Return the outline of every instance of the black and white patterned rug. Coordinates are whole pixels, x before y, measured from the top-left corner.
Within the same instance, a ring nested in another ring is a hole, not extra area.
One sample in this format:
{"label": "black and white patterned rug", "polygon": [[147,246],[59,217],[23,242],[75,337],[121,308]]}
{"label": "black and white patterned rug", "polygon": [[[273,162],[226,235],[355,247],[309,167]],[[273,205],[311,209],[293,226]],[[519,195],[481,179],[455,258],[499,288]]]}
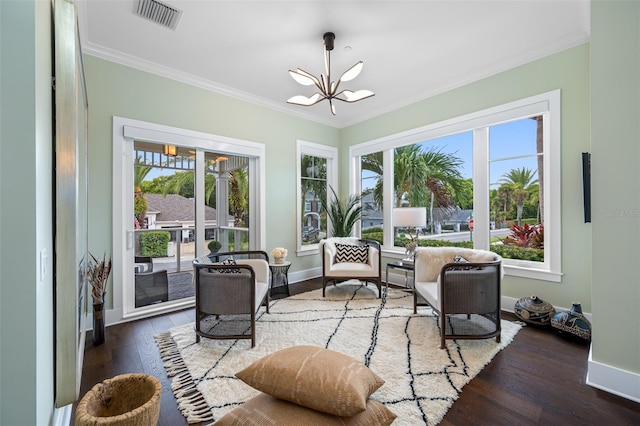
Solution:
{"label": "black and white patterned rug", "polygon": [[319,289],[272,302],[269,315],[261,308],[257,326],[256,347],[250,348],[250,340],[215,340],[203,339],[196,345],[193,323],[178,327],[155,337],[168,374],[172,378],[172,387],[180,409],[190,423],[216,420],[235,407],[255,395],[257,391],[237,379],[234,374],[256,360],[275,351],[297,345],[314,345],[331,349],[351,356],[363,362],[384,379],[386,383],[371,396],[382,403],[398,415],[393,425],[434,425],[440,422],[463,388],[498,352],[509,344],[521,326],[503,319],[501,343],[496,343],[495,339],[447,341],[447,349],[440,349],[438,321],[429,308],[419,308],[417,316],[413,314],[413,299],[410,293],[393,289],[382,299],[378,299],[375,285],[364,286],[355,281],[327,287],[326,298]]}

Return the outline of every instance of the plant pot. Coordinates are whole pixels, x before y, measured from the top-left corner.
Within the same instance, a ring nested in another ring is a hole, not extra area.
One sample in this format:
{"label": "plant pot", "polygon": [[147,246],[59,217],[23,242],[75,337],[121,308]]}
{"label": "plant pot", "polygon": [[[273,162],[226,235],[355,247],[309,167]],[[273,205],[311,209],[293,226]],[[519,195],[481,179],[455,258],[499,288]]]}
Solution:
{"label": "plant pot", "polygon": [[119,426],[156,426],[159,418],[162,387],[159,381],[153,376],[142,374],[123,374],[99,383],[86,393],[76,408],[75,426],[96,426],[100,425]]}
{"label": "plant pot", "polygon": [[94,303],[93,306],[94,311],[93,314],[93,341],[94,345],[99,345],[105,343],[105,333],[104,310],[104,303]]}

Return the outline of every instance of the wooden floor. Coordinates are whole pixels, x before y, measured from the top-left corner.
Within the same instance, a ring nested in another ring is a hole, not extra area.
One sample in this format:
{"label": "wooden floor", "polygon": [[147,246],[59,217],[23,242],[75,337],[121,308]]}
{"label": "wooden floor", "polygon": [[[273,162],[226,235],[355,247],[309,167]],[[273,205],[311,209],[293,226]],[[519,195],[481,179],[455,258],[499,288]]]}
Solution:
{"label": "wooden floor", "polygon": [[[512,343],[502,351],[467,385],[440,424],[445,425],[606,425],[611,426],[640,425],[640,404],[593,388],[585,384],[589,346],[585,343],[568,340],[549,330],[526,325],[517,335]],[[106,331],[106,344],[94,347],[88,332],[80,396],[84,395],[93,385],[118,374],[140,372],[155,376],[161,381],[163,388],[159,425],[174,426],[187,424],[177,407],[153,337],[159,333],[194,320],[194,310],[190,309],[174,313],[108,327]],[[321,287],[319,278],[290,285],[291,295]],[[505,313],[502,318],[516,320],[512,314]]]}

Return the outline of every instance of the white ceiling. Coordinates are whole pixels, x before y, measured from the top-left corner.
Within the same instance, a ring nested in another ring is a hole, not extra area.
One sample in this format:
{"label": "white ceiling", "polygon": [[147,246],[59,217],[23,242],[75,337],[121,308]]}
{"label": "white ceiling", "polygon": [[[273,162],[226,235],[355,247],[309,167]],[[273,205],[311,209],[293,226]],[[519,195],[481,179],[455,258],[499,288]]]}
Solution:
{"label": "white ceiling", "polygon": [[[88,54],[199,86],[207,89],[339,128],[347,126],[505,70],[589,41],[589,0],[493,0],[351,1],[275,1],[161,0],[183,12],[175,31],[134,15],[138,0],[76,0],[83,51]],[[334,79],[359,60],[364,60],[364,69],[357,78],[340,87],[354,90],[367,89],[376,92],[374,97],[351,104],[337,102],[337,116],[331,116],[327,100],[308,108],[289,104],[285,101],[293,95],[311,96],[313,87],[298,85],[286,71],[299,67],[317,76],[324,70],[322,35],[329,30],[336,33],[335,49],[332,53],[332,75]]]}

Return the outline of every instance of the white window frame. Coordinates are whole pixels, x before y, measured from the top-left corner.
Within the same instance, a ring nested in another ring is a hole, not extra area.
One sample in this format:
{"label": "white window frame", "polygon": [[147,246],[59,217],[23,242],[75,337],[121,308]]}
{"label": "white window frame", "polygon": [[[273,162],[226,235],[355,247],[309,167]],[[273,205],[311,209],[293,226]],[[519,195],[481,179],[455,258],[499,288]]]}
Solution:
{"label": "white window frame", "polygon": [[[265,146],[259,143],[125,118],[113,116],[113,193],[112,197],[113,231],[113,263],[112,274],[114,282],[123,283],[113,287],[113,301],[114,317],[127,320],[165,313],[193,305],[193,299],[135,308],[134,303],[133,267],[134,233],[132,217],[133,213],[133,197],[127,196],[133,187],[133,149],[134,139],[144,141],[192,148],[196,150],[196,159],[203,163],[205,151],[249,157],[249,170],[250,188],[255,188],[250,193],[250,240],[252,249],[263,249],[266,240],[265,203],[265,183],[266,179],[265,166]],[[204,191],[204,170],[202,164],[195,169],[196,190]],[[204,233],[204,212],[199,210],[196,214],[196,228],[201,227]],[[204,239],[199,239],[196,248],[196,255],[204,255]]]}
{"label": "white window frame", "polygon": [[[303,245],[302,236],[302,200],[301,193],[302,189],[301,182],[302,177],[301,164],[302,155],[308,155],[327,159],[327,185],[333,187],[337,193],[338,173],[338,168],[337,164],[338,158],[338,148],[302,140],[296,140],[296,183],[297,193],[296,197],[297,239],[297,256],[315,255],[318,254],[319,244],[311,244]],[[330,192],[329,187],[327,187],[327,197]],[[327,223],[327,231],[330,227],[330,223]],[[325,206],[328,200],[323,200]]]}
{"label": "white window frame", "polygon": [[490,240],[489,225],[489,170],[487,129],[493,125],[534,116],[542,116],[544,121],[543,150],[544,159],[545,251],[544,262],[537,262],[515,259],[504,259],[503,264],[506,274],[509,275],[555,282],[560,282],[562,277],[561,266],[561,113],[560,90],[554,90],[545,93],[483,110],[352,146],[349,150],[350,166],[350,190],[360,194],[361,156],[377,152],[383,152],[384,169],[383,194],[383,222],[384,238],[383,251],[392,256],[403,254],[398,247],[393,246],[392,210],[393,190],[393,180],[392,154],[395,147],[418,143],[461,132],[473,131],[474,137],[473,179],[474,183],[474,247],[488,249]]}

